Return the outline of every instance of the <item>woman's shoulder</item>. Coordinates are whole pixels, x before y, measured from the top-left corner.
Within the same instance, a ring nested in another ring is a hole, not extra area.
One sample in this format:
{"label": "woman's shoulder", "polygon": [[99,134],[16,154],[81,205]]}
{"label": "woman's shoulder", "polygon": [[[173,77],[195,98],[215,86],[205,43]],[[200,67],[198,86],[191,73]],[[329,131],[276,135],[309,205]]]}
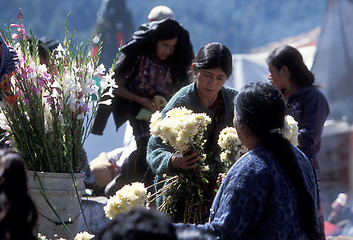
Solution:
{"label": "woman's shoulder", "polygon": [[257,172],[262,171],[267,171],[269,164],[272,160],[273,158],[273,154],[264,147],[260,145],[260,147],[250,151],[245,154],[234,164],[235,168],[244,168],[250,170],[248,171],[253,171]]}
{"label": "woman's shoulder", "polygon": [[297,97],[310,98],[322,98],[326,99],[326,98],[323,93],[322,93],[318,87],[312,86],[307,86],[299,89],[295,95],[299,96]]}
{"label": "woman's shoulder", "polygon": [[226,98],[227,98],[232,101],[233,101],[235,97],[238,93],[239,92],[235,89],[231,87],[224,85],[221,90],[222,94],[226,96]]}

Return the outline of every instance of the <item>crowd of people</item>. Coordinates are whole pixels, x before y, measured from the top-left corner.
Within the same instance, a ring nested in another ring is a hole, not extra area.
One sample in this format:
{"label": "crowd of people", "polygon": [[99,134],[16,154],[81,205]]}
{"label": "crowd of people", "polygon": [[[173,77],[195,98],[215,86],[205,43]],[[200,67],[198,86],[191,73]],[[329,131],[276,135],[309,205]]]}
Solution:
{"label": "crowd of people", "polygon": [[[166,174],[171,176],[182,171],[192,171],[202,159],[195,151],[188,149],[180,155],[175,153],[174,149],[157,137],[151,136],[149,127],[151,115],[158,109],[165,118],[166,112],[176,107],[185,107],[197,113],[206,113],[212,120],[205,134],[206,143],[204,147],[206,157],[205,161],[212,169],[203,190],[205,202],[202,207],[202,224],[182,223],[185,201],[182,197],[173,216],[166,216],[154,210],[136,209],[118,216],[98,235],[96,239],[325,239],[323,215],[320,208],[320,174],[318,156],[324,123],[329,113],[329,104],[315,83],[315,77],[306,66],[299,51],[292,46],[282,46],[269,53],[267,60],[270,83],[262,80],[249,84],[238,90],[224,86],[233,69],[232,54],[226,46],[218,42],[206,43],[195,55],[188,31],[174,19],[173,11],[162,5],[150,11],[148,23],[143,24],[120,49],[121,54],[115,66],[114,75],[118,88],[113,90],[112,105],[100,105],[92,129],[92,133],[102,135],[109,116],[113,114],[117,130],[128,120],[132,128],[137,148],[118,169],[103,153],[104,162],[96,161],[83,169],[89,177],[95,178],[92,183],[87,180],[86,184],[95,190],[95,194],[110,197],[126,184],[137,181],[150,185],[159,182]],[[0,239],[33,239],[33,228],[37,217],[35,207],[28,195],[23,162],[18,154],[11,149],[4,147],[0,154]],[[216,144],[221,130],[231,126],[235,127],[242,143],[250,150],[233,165],[218,186],[219,175],[223,170],[220,158],[220,147]],[[281,133],[287,113],[298,122],[298,146],[293,146]],[[14,70],[15,60],[3,39],[0,46],[1,64],[0,72],[1,76]],[[345,224],[340,220],[352,219],[352,210],[343,208],[342,197],[332,207],[332,213],[329,218],[329,222]],[[159,106],[159,99],[164,99],[166,105]],[[162,204],[164,198],[158,198],[157,207]],[[12,228],[20,225],[22,232]],[[156,185],[155,192],[164,186]],[[106,169],[99,172],[95,169]]]}

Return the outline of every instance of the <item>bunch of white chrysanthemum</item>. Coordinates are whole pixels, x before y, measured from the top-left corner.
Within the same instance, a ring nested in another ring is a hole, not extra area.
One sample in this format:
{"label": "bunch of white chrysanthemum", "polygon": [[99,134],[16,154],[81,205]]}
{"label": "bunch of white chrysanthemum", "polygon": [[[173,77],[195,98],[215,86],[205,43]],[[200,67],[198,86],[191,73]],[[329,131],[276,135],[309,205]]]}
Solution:
{"label": "bunch of white chrysanthemum", "polygon": [[84,232],[77,233],[77,234],[74,239],[75,240],[89,240],[95,237],[95,235],[89,234],[90,233],[84,231]]}
{"label": "bunch of white chrysanthemum", "polygon": [[298,146],[298,124],[292,116],[288,115],[286,115],[285,118],[285,123],[283,129],[283,136],[289,140],[293,145]]}
{"label": "bunch of white chrysanthemum", "polygon": [[160,112],[154,113],[151,118],[150,130],[152,135],[158,137],[162,139],[164,143],[169,144],[177,151],[181,153],[192,146],[197,146],[201,147],[203,143],[202,139],[204,131],[207,129],[207,125],[211,123],[211,118],[204,113],[195,113],[190,110],[183,107],[179,107],[171,109],[167,113],[163,119]]}
{"label": "bunch of white chrysanthemum", "polygon": [[236,129],[233,127],[226,127],[220,132],[218,141],[218,145],[221,147],[222,151],[220,155],[220,160],[224,163],[227,170],[231,167],[231,165],[245,153],[249,150],[241,143],[241,142],[237,133]]}
{"label": "bunch of white chrysanthemum", "polygon": [[130,185],[126,185],[118,191],[116,193],[114,196],[110,197],[104,209],[106,215],[109,219],[113,219],[116,215],[131,210],[132,208],[144,206],[147,204],[147,190],[144,186],[144,184],[139,182],[135,182]]}

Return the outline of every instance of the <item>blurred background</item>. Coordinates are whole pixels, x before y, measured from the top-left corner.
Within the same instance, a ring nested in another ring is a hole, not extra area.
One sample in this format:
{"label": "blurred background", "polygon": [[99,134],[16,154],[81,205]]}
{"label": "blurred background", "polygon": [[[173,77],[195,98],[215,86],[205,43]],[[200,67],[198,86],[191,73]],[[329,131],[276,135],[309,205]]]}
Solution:
{"label": "blurred background", "polygon": [[[85,41],[95,33],[102,34],[104,44],[101,61],[108,68],[111,64],[121,42],[125,43],[140,24],[147,22],[150,10],[157,5],[166,5],[174,11],[174,18],[188,31],[196,53],[201,46],[209,42],[218,41],[228,46],[233,54],[234,64],[234,71],[227,84],[239,89],[248,82],[266,81],[268,72],[265,60],[268,52],[283,44],[292,45],[300,50],[308,67],[316,74],[317,81],[330,104],[331,112],[323,133],[323,141],[320,154],[323,201],[330,203],[341,192],[353,192],[353,178],[350,173],[353,168],[353,136],[352,132],[353,110],[353,0],[293,0],[289,1],[277,0],[158,0],[36,0],[27,1],[23,0],[0,0],[0,26],[18,20],[16,16],[20,7],[26,29],[31,29],[36,36],[52,38],[62,42],[65,30],[65,19],[70,12],[67,23],[69,33],[76,31],[75,39],[79,42]],[[125,126],[117,132],[111,118],[103,136],[90,135],[85,144],[89,160],[98,156],[100,152],[106,152],[131,144],[131,133],[128,127],[125,134]]]}

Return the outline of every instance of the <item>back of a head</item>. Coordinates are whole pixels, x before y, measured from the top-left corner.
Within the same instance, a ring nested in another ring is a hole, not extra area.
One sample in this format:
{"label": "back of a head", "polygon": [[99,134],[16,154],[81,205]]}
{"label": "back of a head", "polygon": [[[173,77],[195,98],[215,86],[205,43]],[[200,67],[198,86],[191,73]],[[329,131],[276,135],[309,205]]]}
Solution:
{"label": "back of a head", "polygon": [[0,193],[6,195],[5,201],[9,201],[8,207],[9,205],[8,211],[2,220],[0,227],[0,238],[1,240],[5,232],[8,238],[5,239],[35,239],[33,232],[37,219],[37,210],[27,190],[27,179],[24,164],[19,154],[15,152],[10,148],[0,149]]}
{"label": "back of a head", "polygon": [[232,71],[232,55],[229,49],[224,45],[220,43],[216,42],[212,42],[205,45],[201,47],[196,56],[194,60],[195,70],[204,69],[208,69],[221,68],[227,76],[227,78],[231,75]]}
{"label": "back of a head", "polygon": [[305,64],[302,56],[300,52],[296,48],[286,45],[284,45],[273,50],[269,55],[266,60],[268,65],[272,66],[279,70],[283,66],[287,66],[291,74],[292,79],[301,87],[304,86],[312,86],[315,80],[315,77],[310,71]]}
{"label": "back of a head", "polygon": [[158,21],[164,19],[170,18],[174,18],[174,13],[170,8],[166,6],[161,5],[153,8],[150,12],[148,16],[148,18],[150,22],[154,21]]}
{"label": "back of a head", "polygon": [[260,137],[262,137],[268,133],[273,129],[282,128],[284,123],[285,109],[285,103],[282,95],[275,87],[268,83],[262,82],[258,82],[256,83],[251,83],[245,86],[238,94],[235,101],[236,115],[237,121],[246,124],[254,133]]}
{"label": "back of a head", "polygon": [[285,114],[285,103],[281,93],[275,87],[268,83],[262,82],[247,84],[238,94],[235,101],[236,116],[236,120],[250,128],[252,132],[260,138],[263,146],[273,153],[275,159],[282,169],[284,173],[292,183],[298,196],[299,214],[301,218],[300,224],[303,230],[315,239],[318,234],[316,229],[317,223],[315,201],[309,192],[302,176],[303,172],[298,163],[297,157],[294,153],[293,148],[289,141],[283,137],[280,131],[276,130],[283,127]]}
{"label": "back of a head", "polygon": [[155,210],[149,210],[145,208],[135,208],[126,213],[120,214],[107,226],[103,230],[99,235],[97,239],[102,240],[177,240],[174,228],[170,219],[166,216],[159,212]]}
{"label": "back of a head", "polygon": [[16,197],[16,196],[27,192],[27,180],[24,163],[20,157],[18,153],[14,152],[11,148],[0,149],[0,178],[4,179],[0,187],[5,191],[9,198]]}

